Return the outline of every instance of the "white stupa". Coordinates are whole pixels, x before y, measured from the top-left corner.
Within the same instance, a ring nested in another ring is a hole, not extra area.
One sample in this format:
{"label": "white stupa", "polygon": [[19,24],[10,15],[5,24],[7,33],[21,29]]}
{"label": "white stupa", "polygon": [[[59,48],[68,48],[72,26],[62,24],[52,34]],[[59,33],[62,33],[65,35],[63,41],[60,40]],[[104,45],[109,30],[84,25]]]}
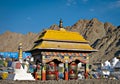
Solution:
{"label": "white stupa", "polygon": [[[23,67],[19,61],[16,62],[13,62],[14,71],[15,71],[14,73],[15,73],[14,80],[35,80],[34,77],[31,75],[31,73],[27,73],[27,70],[28,68],[27,65],[24,65],[24,70]],[[19,68],[19,65],[20,65],[20,68]],[[20,63],[20,64],[19,64]]]}
{"label": "white stupa", "polygon": [[[19,61],[14,62],[12,63],[12,67],[13,67],[15,72],[13,73],[15,73],[14,80],[35,80],[31,73],[27,73],[28,68],[28,64],[29,65],[27,61],[23,62],[22,55],[22,43],[20,43],[18,48],[19,50]],[[24,69],[22,65],[22,64],[24,63]]]}

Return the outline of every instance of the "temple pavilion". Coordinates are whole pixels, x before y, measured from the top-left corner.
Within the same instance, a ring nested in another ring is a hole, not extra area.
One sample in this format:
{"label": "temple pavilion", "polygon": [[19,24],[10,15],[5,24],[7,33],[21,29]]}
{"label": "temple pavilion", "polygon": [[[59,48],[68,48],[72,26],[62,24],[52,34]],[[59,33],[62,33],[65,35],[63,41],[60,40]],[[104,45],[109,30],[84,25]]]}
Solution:
{"label": "temple pavilion", "polygon": [[68,71],[69,73],[68,66],[71,64],[69,63],[75,62],[76,64],[81,63],[84,68],[83,71],[84,69],[85,76],[87,79],[87,74],[89,70],[89,58],[91,54],[89,53],[96,51],[96,50],[92,48],[89,44],[89,41],[85,40],[82,35],[81,35],[77,32],[73,32],[65,30],[62,25],[62,20],[60,20],[59,27],[61,29],[57,30],[53,30],[49,29],[43,31],[40,35],[37,41],[35,41],[35,45],[34,46],[30,51],[31,52],[33,57],[34,57],[35,62],[39,62],[42,63],[43,66],[42,71],[42,80],[46,80],[46,68],[45,70],[44,66],[52,61],[54,61],[57,65],[57,67],[59,63],[63,63],[65,68],[64,70],[65,74],[64,79],[67,80],[69,79],[69,75]]}

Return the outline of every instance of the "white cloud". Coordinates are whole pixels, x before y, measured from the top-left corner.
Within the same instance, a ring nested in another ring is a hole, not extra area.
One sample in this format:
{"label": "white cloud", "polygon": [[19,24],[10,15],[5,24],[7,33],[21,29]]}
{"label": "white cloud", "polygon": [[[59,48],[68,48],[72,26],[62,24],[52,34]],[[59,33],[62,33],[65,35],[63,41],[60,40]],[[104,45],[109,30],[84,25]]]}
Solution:
{"label": "white cloud", "polygon": [[66,5],[69,6],[77,4],[77,1],[75,0],[67,0],[67,1]]}
{"label": "white cloud", "polygon": [[120,0],[116,0],[118,1],[112,2],[109,4],[109,8],[120,8]]}
{"label": "white cloud", "polygon": [[66,6],[67,5],[68,6],[75,5],[80,2],[87,3],[89,1],[87,0],[67,0]]}

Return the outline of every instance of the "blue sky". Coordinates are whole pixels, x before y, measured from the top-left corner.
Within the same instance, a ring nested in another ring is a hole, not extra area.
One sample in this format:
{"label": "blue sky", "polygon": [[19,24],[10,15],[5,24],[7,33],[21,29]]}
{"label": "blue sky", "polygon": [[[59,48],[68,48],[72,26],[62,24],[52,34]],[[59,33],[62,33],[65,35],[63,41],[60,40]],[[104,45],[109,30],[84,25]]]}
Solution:
{"label": "blue sky", "polygon": [[39,33],[42,29],[50,27],[53,24],[59,24],[60,17],[61,19],[62,17],[63,23],[64,21],[63,26],[71,26],[79,20],[82,19],[87,19],[89,20],[93,18],[96,18],[102,22],[109,22],[116,26],[120,25],[120,0],[0,0],[0,34],[6,32],[4,31],[8,31],[15,32],[25,34],[29,32]]}

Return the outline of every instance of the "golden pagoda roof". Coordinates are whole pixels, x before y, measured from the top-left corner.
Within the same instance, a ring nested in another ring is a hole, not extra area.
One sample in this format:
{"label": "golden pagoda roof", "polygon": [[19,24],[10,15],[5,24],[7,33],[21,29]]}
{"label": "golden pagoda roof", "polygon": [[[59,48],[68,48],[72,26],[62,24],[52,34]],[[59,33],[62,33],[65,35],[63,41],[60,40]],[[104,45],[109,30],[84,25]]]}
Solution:
{"label": "golden pagoda roof", "polygon": [[90,43],[81,36],[83,35],[81,35],[77,32],[73,32],[67,31],[63,28],[60,28],[60,30],[47,30],[43,31],[41,35],[39,37],[37,42],[36,40],[36,44],[32,49],[32,50],[41,49],[56,50],[65,50],[80,51],[98,51],[94,49],[88,44]]}
{"label": "golden pagoda roof", "polygon": [[32,48],[34,49],[32,50],[37,49],[43,49],[56,50],[66,50],[79,51],[97,51],[93,49],[89,44],[85,43],[72,43],[68,42],[70,43],[66,42],[61,42],[47,41],[41,41],[43,42],[39,44]]}
{"label": "golden pagoda roof", "polygon": [[77,32],[72,32],[64,30],[66,29],[61,28],[59,29],[61,30],[47,30],[45,31],[39,36],[38,41],[41,40],[49,40],[62,41],[76,42],[86,42],[84,43],[88,42],[86,43],[90,42],[86,40]]}

